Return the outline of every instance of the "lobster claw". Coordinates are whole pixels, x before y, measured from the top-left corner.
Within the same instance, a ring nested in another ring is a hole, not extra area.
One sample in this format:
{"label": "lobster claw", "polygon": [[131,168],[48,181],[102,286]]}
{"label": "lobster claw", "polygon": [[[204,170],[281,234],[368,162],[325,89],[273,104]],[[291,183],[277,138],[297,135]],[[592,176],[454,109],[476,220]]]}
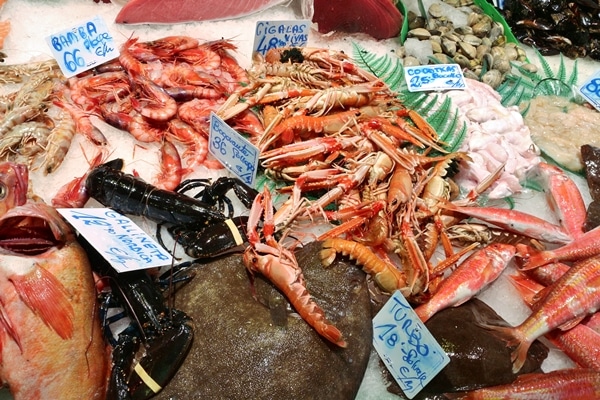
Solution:
{"label": "lobster claw", "polygon": [[183,313],[175,310],[172,311],[179,314],[174,319],[180,319],[181,323],[175,324],[166,328],[164,332],[148,343],[145,354],[133,368],[132,374],[129,381],[129,392],[132,400],[142,400],[150,398],[160,391],[173,377],[185,359],[193,341],[193,326],[190,319]]}
{"label": "lobster claw", "polygon": [[193,326],[190,319],[182,312],[173,309],[174,318],[178,323],[169,326],[158,336],[147,343],[144,356],[130,370],[139,342],[137,337],[130,335],[121,335],[119,342],[113,349],[113,367],[106,398],[110,400],[144,400],[152,397],[161,390],[173,377],[185,359],[193,341]]}

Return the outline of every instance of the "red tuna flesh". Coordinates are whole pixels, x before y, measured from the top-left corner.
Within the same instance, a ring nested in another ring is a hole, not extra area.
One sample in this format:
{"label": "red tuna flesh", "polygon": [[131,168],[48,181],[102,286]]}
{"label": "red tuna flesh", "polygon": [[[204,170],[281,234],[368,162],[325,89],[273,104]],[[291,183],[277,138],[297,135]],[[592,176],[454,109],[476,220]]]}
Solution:
{"label": "red tuna flesh", "polygon": [[318,24],[318,29],[320,33],[327,33],[333,31],[338,31],[350,33],[365,33],[370,35],[377,39],[384,39],[398,36],[400,32],[403,20],[403,16],[391,0],[314,0],[314,15],[312,21]]}
{"label": "red tuna flesh", "polygon": [[167,3],[163,0],[130,0],[121,10],[115,19],[116,23],[130,24],[147,23],[177,23],[193,21],[219,20],[242,17],[284,3],[289,3],[290,0],[232,0],[228,1],[218,0],[204,0],[200,2],[196,0],[171,0]]}

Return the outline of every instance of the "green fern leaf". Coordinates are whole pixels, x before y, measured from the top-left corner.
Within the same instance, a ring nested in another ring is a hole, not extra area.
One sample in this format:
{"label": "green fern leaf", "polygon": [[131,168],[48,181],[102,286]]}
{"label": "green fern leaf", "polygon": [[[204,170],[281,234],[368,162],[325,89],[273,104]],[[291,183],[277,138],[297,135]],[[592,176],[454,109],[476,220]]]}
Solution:
{"label": "green fern leaf", "polygon": [[383,81],[394,91],[398,93],[398,97],[405,107],[412,109],[424,117],[438,133],[439,137],[451,137],[453,143],[460,144],[464,138],[464,134],[454,135],[458,122],[454,121],[458,114],[452,115],[451,111],[452,107],[450,98],[446,98],[442,104],[438,106],[438,95],[432,96],[423,92],[409,92],[404,77],[404,69],[401,59],[388,55],[376,55],[370,52],[358,44],[353,42],[353,58],[359,67],[364,69],[372,73]]}
{"label": "green fern leaf", "polygon": [[576,59],[573,64],[573,68],[569,77],[566,81],[567,84],[572,87],[577,85],[578,79],[578,68],[577,64],[578,60]]}
{"label": "green fern leaf", "polygon": [[566,76],[566,67],[564,62],[564,58],[561,52],[559,59],[559,66],[558,70],[556,74],[556,79],[557,79],[562,82],[565,82]]}
{"label": "green fern leaf", "polygon": [[546,78],[555,78],[555,76],[549,63],[546,58],[545,58],[536,50],[537,56],[538,54],[538,59],[544,72]]}
{"label": "green fern leaf", "polygon": [[[445,131],[445,125],[449,122],[449,118],[451,103],[451,99],[447,96],[442,103],[433,113],[427,113],[430,124],[438,131]],[[437,104],[437,96],[433,96],[436,97],[430,103]]]}
{"label": "green fern leaf", "polygon": [[454,152],[458,150],[464,141],[466,137],[467,131],[467,125],[464,120],[459,128],[458,126],[459,122],[458,113],[458,109],[456,109],[451,124],[448,128],[448,133],[447,133],[440,137],[440,140],[443,144],[444,149],[449,152]]}

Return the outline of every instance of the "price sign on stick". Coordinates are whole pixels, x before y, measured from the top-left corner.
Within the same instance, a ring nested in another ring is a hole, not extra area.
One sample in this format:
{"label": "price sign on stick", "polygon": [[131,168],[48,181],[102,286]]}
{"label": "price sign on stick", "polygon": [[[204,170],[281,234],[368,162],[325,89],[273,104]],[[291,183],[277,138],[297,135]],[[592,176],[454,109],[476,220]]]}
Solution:
{"label": "price sign on stick", "polygon": [[579,89],[582,96],[595,108],[600,112],[600,70],[599,70],[585,82],[583,84]]}
{"label": "price sign on stick", "polygon": [[407,397],[411,399],[438,373],[450,362],[449,358],[430,333],[400,292],[396,291],[373,320],[373,343],[376,350]]}
{"label": "price sign on stick", "polygon": [[210,153],[222,163],[226,168],[237,176],[241,180],[249,186],[253,186],[258,167],[259,157],[259,149],[242,136],[228,125],[212,111],[210,119],[209,148]]}
{"label": "price sign on stick", "polygon": [[78,24],[69,29],[67,29],[47,37],[46,41],[52,52],[63,73],[67,78],[78,74],[119,56],[119,53],[113,39],[104,21],[98,15],[96,17]]}
{"label": "price sign on stick", "polygon": [[111,265],[117,272],[124,272],[168,265],[172,263],[172,256],[158,244],[139,227],[127,217],[111,209],[105,208],[62,208],[57,210]]}
{"label": "price sign on stick", "polygon": [[408,90],[412,92],[443,90],[462,89],[466,88],[463,72],[458,64],[439,64],[435,65],[413,66],[405,67],[405,79],[408,86]]}
{"label": "price sign on stick", "polygon": [[302,47],[306,46],[308,39],[308,34],[311,22],[306,20],[292,21],[258,21],[256,25],[254,45],[254,52],[257,52],[264,56],[268,51],[275,48],[290,47]]}

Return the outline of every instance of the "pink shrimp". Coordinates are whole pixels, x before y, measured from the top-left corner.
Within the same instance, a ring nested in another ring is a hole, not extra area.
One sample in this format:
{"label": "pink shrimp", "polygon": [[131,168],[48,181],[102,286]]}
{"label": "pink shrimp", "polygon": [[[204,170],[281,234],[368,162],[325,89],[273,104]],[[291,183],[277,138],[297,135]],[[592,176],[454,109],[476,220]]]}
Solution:
{"label": "pink shrimp", "polygon": [[161,150],[161,160],[160,164],[161,166],[159,174],[156,176],[154,185],[160,189],[173,191],[181,182],[183,174],[180,155],[176,147],[169,141],[165,139],[162,143]]}
{"label": "pink shrimp", "polygon": [[184,175],[192,171],[196,167],[203,164],[207,158],[208,150],[208,141],[204,134],[197,131],[191,126],[180,119],[174,118],[169,123],[169,130],[170,136],[174,138],[187,147],[183,154],[183,158],[185,162],[185,168]]}
{"label": "pink shrimp", "polygon": [[147,50],[161,59],[171,59],[181,52],[184,51],[197,48],[199,44],[198,40],[189,36],[168,36],[160,39],[142,43],[139,43],[136,47]]}
{"label": "pink shrimp", "polygon": [[120,50],[119,61],[123,67],[128,73],[130,76],[135,77],[144,75],[145,73],[144,65],[137,59],[133,55],[129,49],[136,43],[138,39],[132,37],[126,41],[123,45]]}
{"label": "pink shrimp", "polygon": [[74,120],[76,124],[76,131],[82,134],[94,144],[103,146],[109,143],[103,133],[96,127],[92,123],[90,119],[90,114],[82,110],[82,109],[63,98],[62,100],[56,99],[54,103],[68,112]]}
{"label": "pink shrimp", "polygon": [[210,48],[210,46],[204,44],[195,48],[184,50],[178,53],[175,58],[179,61],[183,61],[193,65],[193,66],[205,71],[215,70],[221,65],[221,58],[218,53]]}
{"label": "pink shrimp", "polygon": [[103,114],[104,120],[109,124],[119,129],[128,131],[134,138],[141,142],[156,142],[161,141],[165,133],[166,125],[152,123],[147,120],[140,114],[135,112],[130,114],[119,112],[109,112]]}
{"label": "pink shrimp", "polygon": [[149,79],[144,77],[140,77],[134,80],[136,86],[140,94],[140,98],[131,98],[133,108],[146,118],[156,121],[167,121],[173,117],[177,112],[177,103],[164,89]]}

